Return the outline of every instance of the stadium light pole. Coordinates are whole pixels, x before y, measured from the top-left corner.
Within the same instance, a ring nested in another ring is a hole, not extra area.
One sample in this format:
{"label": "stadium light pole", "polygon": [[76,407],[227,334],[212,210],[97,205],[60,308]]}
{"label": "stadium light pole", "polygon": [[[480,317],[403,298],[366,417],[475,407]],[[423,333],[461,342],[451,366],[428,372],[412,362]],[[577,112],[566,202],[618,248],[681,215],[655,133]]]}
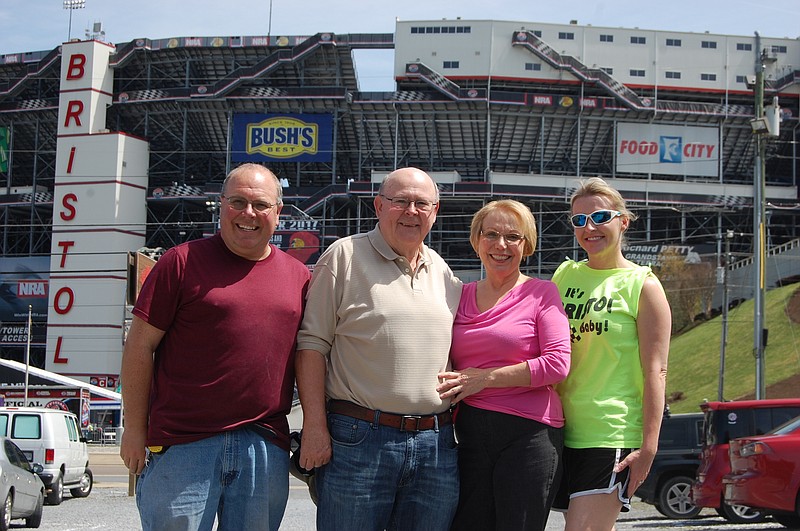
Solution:
{"label": "stadium light pole", "polygon": [[77,9],[81,9],[85,7],[86,0],[63,0],[63,8],[69,10],[69,22],[68,37],[67,41],[69,42],[71,39],[72,12]]}
{"label": "stadium light pole", "polygon": [[272,14],[273,2],[274,1],[270,0],[269,5],[268,29],[268,38],[267,40],[268,44],[272,44],[270,42],[271,34]]}

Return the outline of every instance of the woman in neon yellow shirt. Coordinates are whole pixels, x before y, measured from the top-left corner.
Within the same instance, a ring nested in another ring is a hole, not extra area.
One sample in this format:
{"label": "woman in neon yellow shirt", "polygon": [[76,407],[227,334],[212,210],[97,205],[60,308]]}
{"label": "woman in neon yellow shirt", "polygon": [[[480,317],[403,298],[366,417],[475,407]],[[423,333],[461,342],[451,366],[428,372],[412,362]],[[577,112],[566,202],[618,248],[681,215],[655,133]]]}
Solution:
{"label": "woman in neon yellow shirt", "polygon": [[571,199],[571,220],[577,241],[589,258],[580,262],[566,260],[552,277],[559,289],[571,329],[572,355],[570,374],[558,387],[565,413],[565,475],[554,508],[566,510],[566,531],[611,530],[621,510],[629,510],[630,498],[646,477],[656,453],[663,410],[671,323],[671,311],[661,284],[649,268],[631,262],[622,255],[624,233],[635,218],[618,192],[599,177],[583,181]]}

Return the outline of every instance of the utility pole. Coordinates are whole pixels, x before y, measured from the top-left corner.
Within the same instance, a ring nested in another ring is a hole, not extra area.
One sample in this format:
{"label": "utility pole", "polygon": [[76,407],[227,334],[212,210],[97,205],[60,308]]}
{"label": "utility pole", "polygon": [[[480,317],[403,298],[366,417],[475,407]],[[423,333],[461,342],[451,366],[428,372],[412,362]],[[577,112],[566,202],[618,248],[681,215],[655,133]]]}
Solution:
{"label": "utility pole", "polygon": [[[755,291],[754,304],[754,355],[756,363],[755,376],[755,399],[764,399],[764,328],[765,318],[764,314],[765,282],[765,217],[764,206],[765,184],[765,166],[764,161],[765,147],[763,134],[755,131],[756,147],[754,166],[754,244],[753,248],[754,256],[754,287]],[[761,57],[760,37],[756,32],[755,95],[754,115],[756,120],[763,117],[764,75],[764,64]]]}
{"label": "utility pole", "polygon": [[729,310],[728,289],[728,275],[730,267],[731,258],[730,249],[730,243],[734,235],[733,230],[727,230],[725,237],[725,256],[724,265],[720,270],[722,278],[721,279],[723,287],[722,296],[722,326],[720,350],[720,360],[718,384],[718,401],[724,401],[724,378],[726,351],[728,339],[728,314]]}
{"label": "utility pole", "polygon": [[755,95],[754,108],[754,117],[750,122],[756,143],[754,166],[754,242],[753,246],[754,258],[754,357],[756,361],[755,388],[755,399],[765,399],[765,350],[767,342],[767,330],[765,326],[766,262],[766,227],[765,196],[766,146],[768,137],[779,137],[779,108],[776,97],[765,116],[764,99],[764,73],[767,62],[774,62],[775,58],[771,57],[766,50],[761,50],[761,39],[756,31],[755,74],[754,91]]}

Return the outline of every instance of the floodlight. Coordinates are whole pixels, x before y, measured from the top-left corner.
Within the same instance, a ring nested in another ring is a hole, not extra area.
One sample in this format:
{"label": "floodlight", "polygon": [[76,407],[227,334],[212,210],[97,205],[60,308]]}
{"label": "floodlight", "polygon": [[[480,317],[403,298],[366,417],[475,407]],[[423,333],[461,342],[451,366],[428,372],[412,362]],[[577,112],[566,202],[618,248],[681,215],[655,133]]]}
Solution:
{"label": "floodlight", "polygon": [[85,8],[86,0],[63,0],[63,8],[69,10],[69,24],[68,37],[67,41],[71,41],[71,34],[72,14],[73,10]]}
{"label": "floodlight", "polygon": [[768,134],[770,131],[767,119],[764,117],[759,118],[755,118],[750,120],[750,124],[753,134]]}

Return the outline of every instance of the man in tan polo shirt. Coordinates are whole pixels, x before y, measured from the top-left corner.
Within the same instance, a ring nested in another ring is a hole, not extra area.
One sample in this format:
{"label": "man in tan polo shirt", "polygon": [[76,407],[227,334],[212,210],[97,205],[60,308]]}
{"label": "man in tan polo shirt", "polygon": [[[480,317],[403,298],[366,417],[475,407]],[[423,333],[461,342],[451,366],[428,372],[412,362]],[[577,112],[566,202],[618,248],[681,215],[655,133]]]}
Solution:
{"label": "man in tan polo shirt", "polygon": [[402,168],[385,177],[374,203],[379,223],[372,231],[337,240],[320,258],[315,267],[307,299],[306,311],[299,334],[296,363],[297,381],[304,416],[300,465],[307,469],[316,468],[318,494],[317,527],[320,531],[403,529],[448,530],[458,501],[457,454],[449,403],[436,392],[437,374],[447,368],[452,326],[461,293],[461,283],[437,253],[423,244],[435,221],[439,205],[438,189],[428,174],[416,168]]}

